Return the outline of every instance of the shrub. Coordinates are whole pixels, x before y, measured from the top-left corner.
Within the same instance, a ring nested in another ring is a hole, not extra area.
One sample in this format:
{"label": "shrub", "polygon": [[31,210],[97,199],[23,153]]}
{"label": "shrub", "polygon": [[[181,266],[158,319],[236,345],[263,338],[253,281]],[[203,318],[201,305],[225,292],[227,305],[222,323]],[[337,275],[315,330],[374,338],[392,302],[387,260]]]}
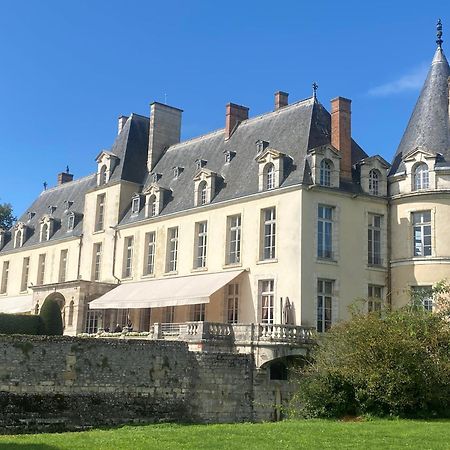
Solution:
{"label": "shrub", "polygon": [[382,317],[375,313],[367,315],[355,314],[350,321],[336,325],[326,334],[315,352],[313,361],[307,368],[299,373],[299,389],[295,397],[296,404],[300,405],[296,411],[306,417],[337,417],[364,414],[383,416],[389,415],[411,417],[450,416],[450,323],[440,315],[412,308],[386,313]]}
{"label": "shrub", "polygon": [[60,308],[57,302],[51,299],[47,299],[44,303],[39,314],[44,324],[45,328],[45,334],[50,335],[63,335],[63,327],[61,313]]}
{"label": "shrub", "polygon": [[2,314],[1,312],[0,317],[0,334],[18,334],[37,335],[44,334],[44,325],[42,320],[40,316],[34,315]]}

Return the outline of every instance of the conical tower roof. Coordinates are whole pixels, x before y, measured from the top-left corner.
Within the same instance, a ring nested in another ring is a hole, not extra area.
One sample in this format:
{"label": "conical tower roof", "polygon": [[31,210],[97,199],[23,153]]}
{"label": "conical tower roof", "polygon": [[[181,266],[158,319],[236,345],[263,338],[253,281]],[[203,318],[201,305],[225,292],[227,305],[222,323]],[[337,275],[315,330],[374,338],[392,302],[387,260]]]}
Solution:
{"label": "conical tower roof", "polygon": [[442,48],[442,41],[438,33],[438,46],[426,79],[415,107],[394,158],[391,170],[391,174],[403,171],[402,160],[406,155],[417,148],[421,148],[430,153],[440,155],[437,162],[445,162],[450,164],[450,134],[449,111],[449,87],[450,67]]}

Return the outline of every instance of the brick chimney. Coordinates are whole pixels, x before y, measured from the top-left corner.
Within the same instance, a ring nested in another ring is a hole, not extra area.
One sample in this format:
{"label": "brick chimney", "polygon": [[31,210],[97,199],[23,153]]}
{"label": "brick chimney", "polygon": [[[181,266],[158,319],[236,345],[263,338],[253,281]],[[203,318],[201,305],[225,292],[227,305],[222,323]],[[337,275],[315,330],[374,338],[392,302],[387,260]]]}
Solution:
{"label": "brick chimney", "polygon": [[57,180],[57,184],[60,185],[64,184],[65,183],[73,181],[73,179],[74,175],[69,173],[69,169],[67,166],[66,172],[62,172],[58,174]]}
{"label": "brick chimney", "polygon": [[225,136],[225,140],[229,139],[239,124],[241,122],[248,119],[249,108],[244,106],[239,105],[232,103],[228,103],[226,106],[226,115]]}
{"label": "brick chimney", "polygon": [[149,139],[147,165],[148,171],[151,172],[168,147],[172,145],[180,142],[182,110],[177,108],[156,102],[152,102],[151,107]]}
{"label": "brick chimney", "polygon": [[351,170],[351,100],[342,97],[338,97],[331,100],[331,144],[341,153],[340,172],[341,170],[340,177],[348,180],[352,179]]}
{"label": "brick chimney", "polygon": [[128,116],[121,115],[118,119],[118,134],[120,134],[122,130],[125,125],[125,124],[129,117]]}
{"label": "brick chimney", "polygon": [[276,111],[288,105],[288,93],[281,91],[277,91],[274,96],[275,98],[275,102],[274,111]]}

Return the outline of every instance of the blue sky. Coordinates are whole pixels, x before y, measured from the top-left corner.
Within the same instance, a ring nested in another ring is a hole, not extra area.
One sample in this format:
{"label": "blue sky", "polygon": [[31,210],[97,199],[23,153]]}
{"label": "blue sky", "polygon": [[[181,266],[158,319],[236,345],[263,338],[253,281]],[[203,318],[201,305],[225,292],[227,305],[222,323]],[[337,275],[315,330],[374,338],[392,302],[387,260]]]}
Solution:
{"label": "blue sky", "polygon": [[445,2],[399,1],[240,1],[215,2],[211,1],[88,0],[70,1],[53,0],[10,2],[0,0],[0,101],[0,202],[12,202],[16,214],[23,213],[41,191],[44,180],[51,186],[56,183],[56,175],[68,165],[77,178],[96,171],[94,159],[100,150],[109,148],[115,138],[118,115],[134,112],[148,116],[150,101],[157,100],[184,109],[182,136],[186,139],[224,126],[225,104],[230,101],[249,106],[251,116],[272,110],[275,90],[289,91],[291,102],[309,97],[313,80],[319,84],[318,98],[329,109],[329,99],[339,95],[353,99],[353,136],[369,154],[377,153],[390,160],[401,138],[435,50],[435,23],[440,16],[444,25],[444,51],[450,47],[450,14]]}

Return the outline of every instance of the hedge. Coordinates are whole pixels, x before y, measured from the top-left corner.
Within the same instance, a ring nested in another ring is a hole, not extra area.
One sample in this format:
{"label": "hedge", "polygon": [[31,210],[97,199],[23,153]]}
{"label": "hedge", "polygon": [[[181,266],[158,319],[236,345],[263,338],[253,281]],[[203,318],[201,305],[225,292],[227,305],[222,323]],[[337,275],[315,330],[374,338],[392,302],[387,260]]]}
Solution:
{"label": "hedge", "polygon": [[41,335],[45,334],[45,329],[44,324],[41,317],[37,315],[28,315],[10,314],[0,313],[0,334],[16,334],[37,335]]}

